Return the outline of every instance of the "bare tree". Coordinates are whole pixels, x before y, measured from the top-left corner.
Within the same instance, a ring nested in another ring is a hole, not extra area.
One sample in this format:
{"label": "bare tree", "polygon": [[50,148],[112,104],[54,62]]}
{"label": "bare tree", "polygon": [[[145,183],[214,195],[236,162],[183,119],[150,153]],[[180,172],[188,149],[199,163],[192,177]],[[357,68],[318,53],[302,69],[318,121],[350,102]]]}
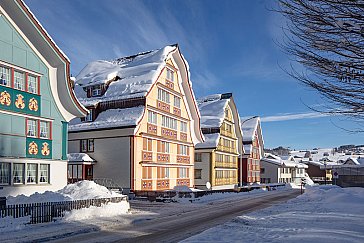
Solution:
{"label": "bare tree", "polygon": [[300,72],[293,68],[289,72],[292,76],[308,86],[318,91],[328,102],[324,112],[347,115],[362,120],[364,119],[364,1],[358,0],[278,0],[279,4],[278,11],[286,17],[287,21],[285,28],[285,40],[282,44],[285,51],[308,70],[305,72]]}

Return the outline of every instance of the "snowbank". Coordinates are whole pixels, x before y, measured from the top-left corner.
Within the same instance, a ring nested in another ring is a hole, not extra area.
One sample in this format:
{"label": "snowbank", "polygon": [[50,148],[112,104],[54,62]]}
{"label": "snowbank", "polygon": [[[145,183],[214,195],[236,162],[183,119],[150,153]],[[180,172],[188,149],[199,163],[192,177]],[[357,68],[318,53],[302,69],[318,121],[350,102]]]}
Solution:
{"label": "snowbank", "polygon": [[95,218],[107,218],[119,216],[128,213],[130,209],[130,205],[128,201],[123,201],[119,203],[111,203],[98,207],[92,206],[88,208],[83,208],[78,210],[74,210],[69,212],[66,212],[64,218],[65,221],[78,221],[87,220]]}
{"label": "snowbank", "polygon": [[60,190],[55,192],[49,191],[42,193],[35,193],[29,196],[21,195],[15,196],[17,197],[9,196],[7,199],[7,205],[20,204],[36,203],[45,202],[55,202],[77,200],[90,199],[103,198],[118,197],[122,197],[123,195],[113,192],[109,191],[106,187],[99,185],[92,181],[85,180],[72,184],[67,185],[67,186]]}

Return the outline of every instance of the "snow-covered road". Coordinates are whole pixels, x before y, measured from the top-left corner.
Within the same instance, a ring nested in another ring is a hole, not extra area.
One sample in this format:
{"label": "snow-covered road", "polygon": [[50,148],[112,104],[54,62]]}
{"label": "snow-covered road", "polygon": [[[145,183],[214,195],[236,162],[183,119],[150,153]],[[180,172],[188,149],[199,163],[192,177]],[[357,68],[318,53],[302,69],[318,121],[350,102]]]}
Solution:
{"label": "snow-covered road", "polygon": [[[131,242],[176,242],[180,241],[214,226],[218,225],[245,213],[270,206],[276,203],[282,202],[295,197],[299,194],[299,190],[283,190],[278,191],[259,193],[244,197],[237,196],[232,198],[227,198],[206,203],[193,203],[185,204],[175,203],[165,204],[160,207],[155,203],[151,208],[150,204],[138,204],[137,207],[144,210],[150,210],[150,217],[146,217],[133,221],[133,225],[117,225],[115,224],[100,231],[77,235],[58,240],[57,242],[112,242],[116,241]],[[133,202],[131,206],[133,209]]]}

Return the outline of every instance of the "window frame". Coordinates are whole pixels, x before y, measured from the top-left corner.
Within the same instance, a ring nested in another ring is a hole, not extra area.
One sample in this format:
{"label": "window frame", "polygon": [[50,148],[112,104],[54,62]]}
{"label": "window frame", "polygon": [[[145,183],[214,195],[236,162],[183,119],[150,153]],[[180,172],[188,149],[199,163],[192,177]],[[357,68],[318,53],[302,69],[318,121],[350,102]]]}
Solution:
{"label": "window frame", "polygon": [[[36,163],[27,163],[26,166],[26,183],[29,184],[37,184],[38,182],[38,164]],[[29,166],[35,166],[35,170],[30,170]],[[29,172],[31,172],[31,171],[35,172],[35,175],[30,176]],[[35,179],[32,181],[28,181],[30,180],[28,179],[33,177]]]}
{"label": "window frame", "polygon": [[[0,162],[0,185],[10,185],[11,183],[12,178],[11,169],[12,164],[8,162]],[[7,171],[5,170],[3,170],[5,166],[3,165],[7,165]],[[7,183],[5,180],[3,179],[7,179]]]}
{"label": "window frame", "polygon": [[[26,119],[27,125],[27,131],[26,133],[27,137],[39,138],[38,137],[38,121],[34,119]],[[28,134],[33,130],[29,128],[34,128],[34,135]],[[35,124],[30,124],[33,123]]]}
{"label": "window frame", "polygon": [[[46,121],[39,121],[39,138],[45,139],[49,139],[50,137],[50,123]],[[46,134],[45,136],[41,135],[44,134],[44,132],[42,132],[42,128],[46,129],[45,130],[45,135]],[[45,124],[45,126],[42,126],[42,124]]]}
{"label": "window frame", "polygon": [[[38,78],[36,76],[32,75],[28,75],[27,86],[27,91],[30,93],[34,94],[38,94]],[[32,87],[32,82],[35,86],[35,87]],[[31,91],[31,89],[32,89],[34,88],[34,91]],[[31,79],[34,78],[34,80]]]}
{"label": "window frame", "polygon": [[174,82],[174,75],[175,71],[169,68],[166,68],[166,79],[172,82]]}
{"label": "window frame", "polygon": [[[194,179],[202,179],[202,169],[194,169]],[[199,175],[199,177],[196,176]]]}
{"label": "window frame", "polygon": [[[39,164],[39,183],[42,184],[50,184],[50,165],[48,164]],[[44,171],[48,172],[46,174],[46,181],[41,181],[42,179],[42,172],[44,172]],[[42,170],[42,166],[43,168],[45,165],[47,169],[46,170]]]}
{"label": "window frame", "polygon": [[174,96],[174,106],[180,109],[181,107],[181,98],[177,96]]}
{"label": "window frame", "polygon": [[[14,89],[20,90],[22,91],[26,91],[26,73],[18,70],[14,70],[14,82],[13,80],[14,85]],[[18,74],[21,74],[21,76],[16,75]]]}
{"label": "window frame", "polygon": [[[102,89],[100,84],[96,85],[91,86],[91,97],[97,97],[102,95]],[[96,93],[93,92],[97,91],[96,92]]]}
{"label": "window frame", "polygon": [[153,111],[148,110],[148,123],[152,124],[157,125],[157,113]]}
{"label": "window frame", "polygon": [[[25,184],[25,163],[12,163],[12,181],[14,185],[18,185]],[[15,176],[15,173],[20,170],[16,170],[15,167],[16,165],[20,165],[22,168],[20,177],[19,175]],[[21,180],[20,180],[16,182],[15,183],[15,178],[21,178]]]}
{"label": "window frame", "polygon": [[[11,68],[1,65],[0,66],[0,85],[6,86],[7,87],[11,87],[12,79]],[[5,71],[6,69],[8,72],[7,74]],[[6,84],[3,83],[5,80]],[[5,79],[4,77],[5,74]]]}

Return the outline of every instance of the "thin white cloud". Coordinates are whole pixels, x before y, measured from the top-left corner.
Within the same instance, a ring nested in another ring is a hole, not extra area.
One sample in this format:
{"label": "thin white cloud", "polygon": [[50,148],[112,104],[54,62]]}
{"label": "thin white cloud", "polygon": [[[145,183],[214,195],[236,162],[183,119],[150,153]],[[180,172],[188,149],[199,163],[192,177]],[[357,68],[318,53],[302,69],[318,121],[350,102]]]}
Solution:
{"label": "thin white cloud", "polygon": [[319,118],[329,116],[326,114],[315,112],[308,112],[306,113],[298,113],[294,114],[290,113],[286,114],[278,115],[271,116],[261,117],[261,121],[264,122],[273,122],[282,121],[295,120],[308,119]]}

